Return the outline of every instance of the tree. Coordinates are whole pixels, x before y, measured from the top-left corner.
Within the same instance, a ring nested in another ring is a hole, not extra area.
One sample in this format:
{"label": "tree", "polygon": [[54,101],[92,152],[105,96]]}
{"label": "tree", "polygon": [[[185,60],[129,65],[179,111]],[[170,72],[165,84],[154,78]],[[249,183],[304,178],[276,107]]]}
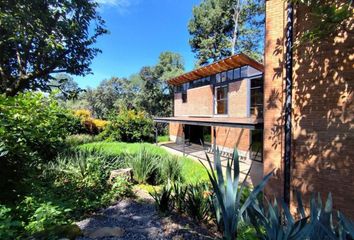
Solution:
{"label": "tree", "polygon": [[213,61],[219,60],[229,56],[235,52],[243,52],[261,61],[263,54],[264,22],[264,0],[203,0],[200,5],[193,8],[193,16],[189,23],[189,31],[191,35],[190,44],[198,59],[197,65],[205,65]]}
{"label": "tree", "polygon": [[180,54],[166,51],[160,54],[158,63],[152,67],[143,67],[141,70],[139,75],[143,82],[140,92],[137,97],[136,106],[154,116],[169,116],[172,112],[172,107],[173,91],[172,87],[167,84],[167,80],[168,80],[181,74],[184,72],[184,60]]}
{"label": "tree", "polygon": [[82,93],[84,90],[79,87],[72,77],[66,74],[59,74],[54,77],[54,78],[49,84],[51,91],[55,90],[59,90],[59,93],[55,96],[59,99],[63,101],[70,100],[77,100],[81,91]]}
{"label": "tree", "polygon": [[[92,46],[99,36],[107,32],[104,26],[104,22],[98,14],[96,9],[97,5],[96,1],[70,0],[2,0],[0,6],[0,93],[6,93],[9,97],[15,95],[19,92],[27,89],[34,90],[48,90],[48,83],[54,73],[66,73],[76,75],[85,75],[91,72],[89,66],[92,60],[100,50]],[[91,23],[95,23],[94,28],[89,28]]]}
{"label": "tree", "polygon": [[85,97],[88,102],[92,112],[95,117],[100,118],[107,119],[109,115],[116,107],[115,103],[119,99],[125,94],[128,79],[122,78],[113,77],[107,80],[103,80],[96,89],[88,88]]}

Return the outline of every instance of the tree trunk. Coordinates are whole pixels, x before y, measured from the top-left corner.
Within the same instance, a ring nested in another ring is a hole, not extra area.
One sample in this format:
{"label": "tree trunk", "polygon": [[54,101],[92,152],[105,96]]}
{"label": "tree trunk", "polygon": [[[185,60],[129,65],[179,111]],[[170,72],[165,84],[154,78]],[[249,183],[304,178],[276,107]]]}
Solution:
{"label": "tree trunk", "polygon": [[237,40],[238,30],[238,24],[240,13],[242,8],[242,4],[241,1],[243,0],[238,0],[235,6],[234,7],[234,16],[233,14],[234,28],[232,40],[231,49],[232,56],[233,55],[235,54],[235,49]]}

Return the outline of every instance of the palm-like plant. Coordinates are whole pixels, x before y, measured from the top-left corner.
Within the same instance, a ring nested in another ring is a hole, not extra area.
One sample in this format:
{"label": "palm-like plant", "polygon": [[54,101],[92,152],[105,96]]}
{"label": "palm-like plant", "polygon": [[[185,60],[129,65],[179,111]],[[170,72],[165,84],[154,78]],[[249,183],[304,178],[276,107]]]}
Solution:
{"label": "palm-like plant", "polygon": [[221,154],[217,148],[214,161],[215,166],[215,170],[208,155],[206,155],[210,170],[206,167],[202,161],[200,161],[201,163],[206,169],[215,194],[214,208],[217,216],[222,224],[223,234],[223,238],[229,240],[233,240],[237,238],[237,228],[239,221],[242,217],[242,215],[255,199],[262,190],[269,179],[272,175],[273,171],[266,175],[260,184],[256,187],[253,190],[243,204],[240,203],[242,192],[246,184],[246,180],[249,174],[250,170],[248,172],[239,189],[240,179],[239,154],[235,148],[231,161],[227,159],[226,174],[226,179],[223,174],[221,163]]}

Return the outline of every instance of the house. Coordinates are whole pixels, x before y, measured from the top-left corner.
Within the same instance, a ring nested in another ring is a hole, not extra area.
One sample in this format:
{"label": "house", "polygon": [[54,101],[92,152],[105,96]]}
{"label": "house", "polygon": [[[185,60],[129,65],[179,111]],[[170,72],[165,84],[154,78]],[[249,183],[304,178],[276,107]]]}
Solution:
{"label": "house", "polygon": [[[205,156],[203,152],[204,149],[214,153],[217,147],[224,157],[231,156],[235,146],[244,161],[251,159],[257,161],[260,173],[260,177],[253,179],[252,183],[255,184],[261,179],[263,169],[262,164],[263,120],[263,78],[264,66],[258,62],[243,54],[238,54],[203,67],[194,70],[177,77],[169,80],[168,83],[174,86],[174,117],[155,118],[155,122],[164,122],[169,123],[169,131],[170,139],[180,145],[182,151],[191,153],[194,149],[198,152],[202,152],[201,157]],[[205,149],[198,148],[198,145],[203,145]]]}
{"label": "house", "polygon": [[[304,197],[304,203],[308,204],[310,195],[314,193],[321,193],[324,200],[328,193],[332,193],[334,208],[341,211],[349,217],[354,218],[354,88],[354,21],[353,17],[346,20],[333,34],[315,42],[299,42],[296,48],[292,48],[292,60],[290,76],[286,69],[287,38],[292,37],[298,39],[311,28],[316,20],[307,7],[301,5],[295,9],[291,24],[293,33],[287,36],[289,21],[286,2],[282,0],[266,0],[266,28],[264,66],[242,54],[232,56],[223,60],[179,76],[169,81],[175,87],[174,104],[174,116],[167,118],[157,118],[156,121],[169,122],[171,139],[179,143],[197,143],[201,140],[210,145],[211,152],[217,147],[226,152],[231,151],[233,147],[237,147],[243,157],[260,163],[262,171],[257,171],[258,175],[265,175],[275,168],[275,175],[266,186],[265,191],[266,196],[284,198],[288,195],[292,211],[296,208],[295,191],[300,191]],[[285,110],[286,99],[291,100],[290,111]],[[292,86],[286,91],[288,76],[292,81]],[[285,129],[289,130],[288,141],[285,140]],[[288,115],[289,119],[290,125],[285,125],[285,119]],[[290,160],[286,165],[286,156]],[[336,1],[339,5],[344,1]]]}

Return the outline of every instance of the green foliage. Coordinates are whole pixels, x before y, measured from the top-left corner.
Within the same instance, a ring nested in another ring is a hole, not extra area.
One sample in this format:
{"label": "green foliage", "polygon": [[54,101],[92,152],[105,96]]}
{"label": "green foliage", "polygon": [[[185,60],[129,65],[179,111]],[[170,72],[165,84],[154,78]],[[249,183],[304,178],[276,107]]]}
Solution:
{"label": "green foliage", "polygon": [[21,0],[16,2],[10,1],[2,1],[0,9],[0,20],[1,24],[0,28],[1,36],[0,47],[1,51],[0,62],[0,93],[5,93],[9,96],[13,96],[19,92],[27,89],[38,90],[36,89],[48,90],[48,81],[52,78],[51,73],[57,73],[64,72],[75,75],[84,75],[91,72],[89,66],[92,60],[97,54],[99,50],[93,46],[99,36],[107,32],[104,28],[104,22],[97,13],[97,3],[94,1],[73,1],[69,0],[51,1],[47,0],[43,1],[37,1]]}
{"label": "green foliage", "polygon": [[63,211],[66,212],[70,211],[70,209],[64,209],[66,210],[61,209],[57,206],[53,206],[51,202],[47,202],[45,203],[41,203],[38,208],[34,211],[33,215],[29,218],[29,223],[25,226],[25,230],[30,234],[33,234],[44,230],[51,226],[62,225],[67,223],[67,221],[64,214],[63,215]]}
{"label": "green foliage", "polygon": [[[134,143],[112,142],[97,142],[80,146],[81,149],[89,151],[94,150],[101,151],[101,153],[110,156],[122,157],[126,154],[136,154],[144,148],[151,153],[158,155],[164,160],[169,158],[171,155],[164,149],[152,144],[144,143]],[[185,157],[180,157],[178,161],[180,162],[181,170],[181,174],[185,183],[197,184],[198,183],[208,181],[207,170],[198,162],[189,158]],[[164,179],[165,182],[168,179]]]}
{"label": "green foliage", "polygon": [[228,239],[232,240],[237,238],[237,229],[239,221],[246,210],[257,197],[273,173],[273,171],[264,177],[261,183],[256,187],[253,190],[243,204],[241,204],[241,198],[246,179],[249,173],[248,172],[239,190],[239,177],[240,173],[239,162],[239,158],[237,150],[234,150],[233,156],[231,162],[228,158],[227,162],[226,173],[226,178],[224,177],[221,162],[221,155],[218,148],[214,160],[215,164],[214,168],[207,154],[206,155],[211,171],[208,170],[208,175],[213,188],[214,194],[215,192],[214,206],[217,218],[217,222],[222,222],[223,235],[224,239]]}
{"label": "green foliage", "polygon": [[106,139],[113,141],[134,142],[152,142],[154,139],[153,122],[151,118],[144,112],[140,112],[133,110],[122,110],[118,115],[112,116],[108,125],[105,130],[100,136],[101,138]]}
{"label": "green foliage", "polygon": [[172,189],[170,181],[168,181],[168,183],[162,187],[162,188],[158,193],[154,188],[154,192],[150,193],[150,195],[154,198],[157,208],[160,212],[165,213],[169,212],[173,206],[172,195]]}
{"label": "green foliage", "polygon": [[85,144],[90,143],[92,143],[98,141],[96,136],[94,136],[87,134],[75,134],[67,137],[65,143],[69,146],[74,147]]}
{"label": "green foliage", "polygon": [[182,168],[179,157],[172,155],[165,158],[163,158],[158,165],[159,166],[160,174],[161,181],[165,181],[168,179],[172,181],[173,182],[183,182],[184,180],[182,174]]}
{"label": "green foliage", "polygon": [[310,240],[321,239],[338,239],[342,240],[353,238],[353,224],[346,220],[342,214],[338,212],[336,220],[333,214],[331,193],[329,194],[324,207],[322,204],[322,200],[320,195],[316,198],[313,194],[310,200],[310,213],[307,217],[300,193],[297,193],[298,213],[299,218],[296,219],[292,216],[288,207],[284,202],[280,206],[275,199],[273,204],[268,202],[266,207],[256,201],[252,205],[252,207],[248,209],[248,214],[249,220],[257,231],[257,234],[260,239],[295,239],[306,239]]}
{"label": "green foliage", "polygon": [[300,42],[307,42],[314,43],[317,41],[323,40],[337,32],[338,28],[343,27],[343,22],[349,19],[353,14],[353,0],[342,1],[341,4],[337,1],[308,0],[292,0],[293,3],[299,6],[305,6],[309,9],[309,13],[311,20],[315,22],[311,28],[301,34],[300,38]]}
{"label": "green foliage", "polygon": [[148,183],[148,182],[152,183],[156,182],[158,178],[157,173],[158,175],[158,168],[157,164],[161,161],[161,157],[153,153],[152,153],[143,147],[137,154],[127,155],[127,160],[128,164],[133,170],[133,176],[135,180],[139,183]]}
{"label": "green foliage", "polygon": [[16,236],[17,228],[21,225],[19,221],[14,220],[12,216],[11,215],[11,209],[6,207],[6,206],[0,204],[0,239],[12,239]]}
{"label": "green foliage", "polygon": [[64,140],[69,134],[74,133],[79,120],[73,116],[70,112],[59,106],[57,101],[51,97],[46,97],[42,94],[28,92],[14,97],[6,97],[0,94],[0,147],[1,151],[0,162],[0,185],[4,192],[2,197],[11,198],[14,185],[20,184],[23,177],[31,171],[33,171],[43,163],[50,161],[64,146]]}
{"label": "green foliage", "polygon": [[205,219],[209,214],[210,216],[211,208],[211,196],[212,194],[209,187],[207,183],[200,183],[202,184],[192,185],[188,185],[186,189],[187,189],[186,193],[185,204],[186,211],[190,217],[194,218],[196,220],[201,221]]}
{"label": "green foliage", "polygon": [[[198,59],[198,65],[203,65],[222,59],[231,55],[232,49],[232,41],[235,24],[233,20],[236,6],[237,0],[203,0],[199,5],[193,8],[193,16],[188,25],[189,32],[191,36],[190,43],[193,51]],[[243,2],[239,18],[238,17],[237,39],[235,47],[235,51],[245,53],[258,60],[262,59],[263,52],[264,24],[264,1],[258,0],[247,0]]]}
{"label": "green foliage", "polygon": [[186,207],[185,202],[186,201],[187,187],[182,184],[178,182],[174,182],[173,185],[173,195],[174,207],[177,211],[181,213],[185,211]]}

